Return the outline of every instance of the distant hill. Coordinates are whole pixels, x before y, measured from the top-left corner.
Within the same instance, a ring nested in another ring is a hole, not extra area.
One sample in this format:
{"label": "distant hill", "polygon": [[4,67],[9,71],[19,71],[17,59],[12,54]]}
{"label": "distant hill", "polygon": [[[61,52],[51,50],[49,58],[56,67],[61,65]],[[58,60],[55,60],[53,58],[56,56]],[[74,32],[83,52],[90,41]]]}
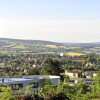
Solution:
{"label": "distant hill", "polygon": [[31,52],[35,53],[40,52],[68,52],[73,51],[77,52],[78,50],[78,52],[82,51],[87,50],[90,48],[100,47],[100,42],[92,43],[60,43],[48,41],[38,40],[28,40],[14,39],[4,38],[0,38],[0,51],[5,52],[3,51],[16,52]]}
{"label": "distant hill", "polygon": [[27,40],[15,39],[1,38],[0,39],[0,51],[13,51],[17,52],[15,51],[20,52],[60,52],[65,50],[66,49],[62,48],[63,44],[54,42],[39,40]]}
{"label": "distant hill", "polygon": [[63,45],[65,45],[69,46],[67,45],[72,46],[76,46],[80,47],[78,46],[83,47],[95,47],[100,46],[100,42],[96,42],[92,43],[63,43]]}
{"label": "distant hill", "polygon": [[14,39],[4,38],[0,38],[0,41],[8,42],[6,41],[11,42],[17,42],[30,43],[39,43],[52,44],[57,44],[58,45],[62,43],[60,43],[54,42],[41,40],[28,40],[18,39]]}

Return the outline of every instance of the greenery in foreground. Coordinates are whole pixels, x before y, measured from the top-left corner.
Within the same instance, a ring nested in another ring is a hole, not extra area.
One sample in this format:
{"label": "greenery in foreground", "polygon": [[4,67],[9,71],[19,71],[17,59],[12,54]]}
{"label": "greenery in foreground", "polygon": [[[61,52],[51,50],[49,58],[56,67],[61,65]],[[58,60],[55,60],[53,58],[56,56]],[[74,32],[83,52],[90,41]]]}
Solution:
{"label": "greenery in foreground", "polygon": [[11,89],[12,88],[6,87],[0,87],[0,91],[4,91],[2,92],[0,92],[0,100],[100,100],[100,76],[96,76],[98,77],[93,78],[93,81],[91,85],[89,85],[85,83],[83,84],[82,82],[78,82],[80,83],[73,85],[75,86],[70,86],[68,83],[66,77],[63,82],[59,82],[61,83],[56,87],[52,86],[50,83],[50,82],[45,81],[44,84],[44,86],[40,86],[38,90],[38,94],[35,94],[31,92],[31,88],[34,86],[30,86],[26,87],[26,90],[23,94],[20,89],[18,93],[19,94],[14,94]]}

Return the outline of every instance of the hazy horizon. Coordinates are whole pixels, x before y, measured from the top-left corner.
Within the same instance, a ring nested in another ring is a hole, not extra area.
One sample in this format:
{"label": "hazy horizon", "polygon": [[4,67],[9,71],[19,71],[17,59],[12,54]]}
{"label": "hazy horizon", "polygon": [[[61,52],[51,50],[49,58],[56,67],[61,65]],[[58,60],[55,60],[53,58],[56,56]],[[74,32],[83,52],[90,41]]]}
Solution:
{"label": "hazy horizon", "polygon": [[4,0],[0,1],[0,38],[11,38],[16,39],[35,40],[43,40],[57,42],[64,42],[69,43],[67,42],[76,43],[85,43],[96,42],[100,42],[100,12],[100,0],[75,0],[62,0],[64,1],[58,0],[13,0]]}

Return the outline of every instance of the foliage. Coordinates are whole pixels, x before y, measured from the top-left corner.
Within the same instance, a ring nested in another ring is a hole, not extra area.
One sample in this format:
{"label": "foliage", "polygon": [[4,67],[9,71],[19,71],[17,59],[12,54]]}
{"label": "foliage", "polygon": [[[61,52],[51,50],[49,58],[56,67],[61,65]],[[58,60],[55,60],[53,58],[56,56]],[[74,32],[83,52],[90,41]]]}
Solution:
{"label": "foliage", "polygon": [[51,85],[52,85],[51,81],[48,79],[41,79],[38,83],[39,87],[43,87],[48,84]]}
{"label": "foliage", "polygon": [[48,58],[45,62],[42,70],[44,75],[59,75],[60,73],[61,68],[60,70],[60,64],[58,60],[49,59]]}
{"label": "foliage", "polygon": [[14,94],[10,88],[6,87],[0,87],[1,92],[0,93],[0,100],[81,100],[79,99],[86,100],[92,100],[93,97],[93,100],[98,99],[96,98],[100,98],[100,77],[98,76],[94,78],[93,79],[92,85],[91,83],[90,85],[82,82],[77,83],[76,85],[70,86],[67,80],[65,78],[63,82],[62,80],[57,87],[53,86],[52,87],[52,83],[51,85],[48,80],[42,80],[42,83],[43,81],[45,85],[40,87],[39,86],[38,93],[39,94],[35,94],[31,92],[31,89],[35,86],[31,85],[26,87],[26,89],[25,93]]}
{"label": "foliage", "polygon": [[6,87],[0,87],[0,92],[1,90],[0,95],[0,100],[14,100],[14,95],[11,89],[12,88]]}
{"label": "foliage", "polygon": [[37,94],[28,94],[26,95],[17,95],[15,99],[18,100],[45,100]]}

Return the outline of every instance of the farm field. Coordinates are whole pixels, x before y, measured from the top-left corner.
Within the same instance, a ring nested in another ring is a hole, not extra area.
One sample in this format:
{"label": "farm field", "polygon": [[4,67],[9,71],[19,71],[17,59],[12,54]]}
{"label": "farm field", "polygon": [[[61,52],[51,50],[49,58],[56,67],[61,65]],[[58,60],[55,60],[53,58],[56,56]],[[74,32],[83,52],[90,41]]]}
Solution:
{"label": "farm field", "polygon": [[18,49],[26,49],[28,47],[23,44],[18,44],[14,46],[13,47],[13,48]]}
{"label": "farm field", "polygon": [[83,53],[73,52],[69,52],[64,55],[73,56],[84,56],[86,54]]}

